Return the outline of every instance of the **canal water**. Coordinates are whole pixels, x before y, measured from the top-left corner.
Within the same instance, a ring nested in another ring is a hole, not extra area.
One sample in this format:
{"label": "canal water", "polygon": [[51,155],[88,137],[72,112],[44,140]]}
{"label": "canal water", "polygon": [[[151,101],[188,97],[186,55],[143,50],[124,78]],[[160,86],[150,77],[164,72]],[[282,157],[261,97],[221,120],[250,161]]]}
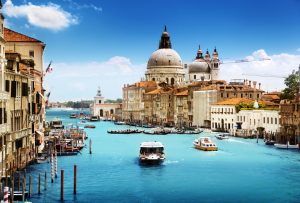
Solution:
{"label": "canal water", "polygon": [[[58,168],[65,170],[65,202],[187,202],[300,202],[300,156],[299,151],[280,150],[265,145],[261,139],[257,145],[256,140],[233,138],[222,141],[216,140],[212,134],[202,134],[211,137],[217,144],[220,150],[216,152],[205,152],[194,149],[192,141],[200,135],[161,135],[157,136],[140,134],[134,135],[115,135],[107,134],[108,129],[124,128],[127,126],[115,126],[112,122],[95,122],[96,129],[87,129],[87,134],[92,140],[92,154],[90,154],[87,146],[78,156],[66,157],[58,157]],[[42,179],[42,195],[37,195],[37,182],[38,174],[47,171],[49,178],[50,163],[28,166],[27,171],[31,174],[35,181],[33,189],[34,194],[30,201],[35,202],[59,202],[60,196],[60,176],[52,184],[48,178],[47,190],[44,190],[44,184]],[[165,146],[166,160],[162,165],[154,167],[147,167],[138,165],[139,144],[144,141],[161,141]],[[79,120],[69,118],[70,111],[52,111],[47,111],[47,120],[59,117],[65,124],[78,122]],[[73,195],[73,164],[78,166],[77,195]]]}

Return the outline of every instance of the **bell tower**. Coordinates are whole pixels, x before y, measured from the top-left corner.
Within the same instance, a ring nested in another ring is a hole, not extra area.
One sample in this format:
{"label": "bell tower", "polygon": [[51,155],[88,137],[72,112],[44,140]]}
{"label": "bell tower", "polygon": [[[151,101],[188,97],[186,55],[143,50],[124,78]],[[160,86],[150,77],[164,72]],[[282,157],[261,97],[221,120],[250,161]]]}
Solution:
{"label": "bell tower", "polygon": [[98,87],[97,93],[95,97],[94,98],[94,104],[103,104],[104,102],[104,98],[101,93],[101,89],[102,88]]}
{"label": "bell tower", "polygon": [[220,62],[217,49],[216,48],[215,46],[214,51],[212,56],[211,65],[212,65],[211,70],[211,76],[212,80],[218,80],[219,76],[219,68]]}

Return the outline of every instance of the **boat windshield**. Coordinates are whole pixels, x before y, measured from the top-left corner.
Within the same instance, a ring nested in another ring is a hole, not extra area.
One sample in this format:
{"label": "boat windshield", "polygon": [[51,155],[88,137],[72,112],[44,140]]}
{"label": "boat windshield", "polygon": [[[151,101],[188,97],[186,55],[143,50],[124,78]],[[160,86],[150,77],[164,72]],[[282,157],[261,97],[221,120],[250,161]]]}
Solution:
{"label": "boat windshield", "polygon": [[163,147],[151,148],[147,147],[143,147],[140,149],[140,153],[142,154],[155,153],[163,153],[164,148]]}

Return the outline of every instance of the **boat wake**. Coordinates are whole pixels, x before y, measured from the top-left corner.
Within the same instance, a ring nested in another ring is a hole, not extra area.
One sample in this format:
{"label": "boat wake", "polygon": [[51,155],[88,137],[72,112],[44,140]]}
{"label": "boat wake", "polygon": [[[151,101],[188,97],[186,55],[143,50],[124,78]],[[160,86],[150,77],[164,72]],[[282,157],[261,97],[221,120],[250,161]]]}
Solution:
{"label": "boat wake", "polygon": [[234,139],[231,139],[231,138],[226,141],[231,142],[232,142],[245,144],[249,144],[249,143],[242,141]]}
{"label": "boat wake", "polygon": [[169,160],[166,161],[163,161],[165,162],[161,165],[166,165],[177,164],[180,162],[176,160],[175,161]]}

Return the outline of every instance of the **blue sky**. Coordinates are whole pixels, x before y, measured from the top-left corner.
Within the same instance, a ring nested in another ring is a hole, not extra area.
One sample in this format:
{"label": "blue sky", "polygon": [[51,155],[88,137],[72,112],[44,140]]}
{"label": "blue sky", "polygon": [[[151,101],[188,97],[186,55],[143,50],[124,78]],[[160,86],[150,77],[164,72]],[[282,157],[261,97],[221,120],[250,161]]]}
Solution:
{"label": "blue sky", "polygon": [[[41,40],[47,44],[44,60],[45,64],[52,59],[54,70],[46,81],[46,85],[52,92],[53,100],[84,99],[91,98],[95,93],[98,85],[100,85],[107,97],[114,98],[121,97],[121,87],[123,83],[129,83],[139,80],[146,68],[147,61],[152,52],[157,49],[160,36],[164,25],[167,25],[174,48],[181,56],[183,61],[191,62],[195,55],[199,43],[203,49],[212,50],[215,45],[218,49],[220,56],[223,60],[232,59],[238,59],[261,54],[265,54],[272,58],[277,56],[278,63],[262,64],[252,64],[255,68],[245,64],[237,65],[223,65],[225,80],[235,69],[252,74],[251,70],[260,70],[259,66],[266,67],[265,71],[269,74],[271,66],[279,67],[271,69],[276,74],[285,63],[286,67],[282,72],[286,74],[299,65],[300,45],[300,0],[273,1],[267,0],[225,0],[221,1],[171,0],[162,1],[158,0],[96,0],[33,0],[29,1],[19,0],[8,0],[4,6],[4,14],[7,20],[7,24],[10,28]],[[95,72],[100,77],[78,77],[84,72],[84,66],[88,67],[87,71],[93,71],[93,67],[98,68]],[[271,89],[278,89],[283,86],[273,86],[272,82],[264,88]],[[35,8],[51,8],[40,14]],[[117,73],[119,69],[123,74],[107,74],[112,69]],[[65,93],[75,88],[79,88],[77,92]],[[58,84],[67,84],[64,89],[59,88]],[[76,76],[60,77],[69,73]],[[282,59],[288,61],[282,63]],[[65,15],[62,19],[60,14]]]}

